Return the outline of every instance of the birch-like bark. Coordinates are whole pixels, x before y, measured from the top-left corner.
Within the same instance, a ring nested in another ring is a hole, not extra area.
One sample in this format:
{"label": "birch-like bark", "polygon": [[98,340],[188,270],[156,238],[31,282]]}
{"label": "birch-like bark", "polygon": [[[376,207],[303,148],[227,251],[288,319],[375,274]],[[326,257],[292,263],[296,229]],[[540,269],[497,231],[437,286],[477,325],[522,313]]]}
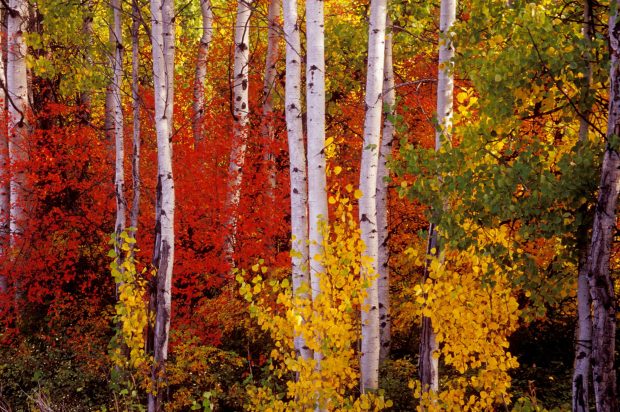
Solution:
{"label": "birch-like bark", "polygon": [[274,164],[274,155],[270,149],[274,140],[273,113],[273,88],[274,90],[277,75],[276,66],[279,56],[279,44],[278,21],[280,14],[281,0],[270,0],[268,11],[268,39],[263,89],[263,117],[261,134],[264,142],[266,142],[268,149],[265,154],[265,160],[268,169],[269,189],[269,198],[273,196],[273,190],[276,186],[276,177]]}
{"label": "birch-like bark", "polygon": [[[572,380],[572,412],[589,412],[589,392],[591,364],[592,327],[591,306],[591,301],[587,277],[587,252],[588,240],[586,227],[580,227],[577,234],[578,240],[577,245],[579,254],[577,294],[578,321],[575,346],[574,370]],[[584,0],[584,22],[582,28],[582,33],[587,46],[586,59],[588,66],[586,76],[584,107],[580,121],[579,140],[584,143],[588,140],[589,120],[591,109],[587,98],[591,88],[592,68],[590,61],[590,49],[594,31],[591,0]]]}
{"label": "birch-like bark", "polygon": [[368,48],[368,59],[365,106],[364,139],[360,172],[360,189],[362,196],[359,201],[359,214],[361,238],[365,245],[363,255],[369,259],[371,268],[361,267],[361,277],[367,280],[368,284],[361,314],[362,326],[361,349],[361,392],[378,389],[380,344],[380,328],[378,286],[378,243],[377,204],[376,199],[381,127],[384,62],[385,48],[386,0],[371,0]]}
{"label": "birch-like bark", "polygon": [[127,204],[125,196],[124,163],[124,154],[123,117],[121,91],[121,87],[123,72],[122,62],[123,54],[122,32],[121,21],[121,0],[111,0],[110,4],[113,14],[113,22],[110,28],[110,38],[112,49],[112,53],[110,57],[110,62],[112,69],[112,79],[109,87],[111,95],[111,101],[112,107],[106,108],[112,112],[110,115],[113,121],[113,130],[115,149],[115,195],[116,201],[115,246],[119,272],[123,270],[122,266],[123,258],[122,243],[123,243],[121,235],[126,227]]}
{"label": "birch-like bark", "polygon": [[[93,63],[92,53],[93,29],[93,7],[92,0],[87,0],[82,22],[82,33],[85,38],[85,44],[86,48],[85,53],[85,63],[87,67],[92,67]],[[89,123],[91,115],[91,104],[92,98],[90,90],[83,90],[79,96],[79,103],[81,106],[81,110],[80,114],[81,118],[84,123]]]}
{"label": "birch-like bark", "polygon": [[[0,9],[0,80],[3,84],[0,88],[0,260],[6,263],[9,245],[10,198],[9,171],[9,157],[8,134],[7,123],[8,119],[7,106],[7,102],[5,90],[6,83],[4,53],[6,42],[6,27],[4,23],[7,15],[6,9],[3,5]],[[4,275],[0,275],[0,293],[6,292],[8,285],[7,279]]]}
{"label": "birch-like bark", "polygon": [[[291,222],[292,242],[291,246],[292,274],[292,283],[295,296],[301,299],[306,299],[310,296],[306,293],[300,292],[300,288],[304,285],[309,286],[310,282],[308,263],[308,229],[307,200],[307,181],[306,160],[303,133],[301,94],[301,46],[297,7],[297,0],[284,0],[283,16],[284,20],[284,34],[286,42],[285,112],[288,138],[291,188]],[[297,353],[305,360],[311,359],[313,354],[301,336],[295,336],[294,341],[294,346]]]}
{"label": "birch-like bark", "polygon": [[233,86],[233,132],[232,147],[229,168],[229,182],[226,206],[230,214],[228,225],[228,234],[225,244],[225,252],[227,260],[232,264],[234,263],[234,252],[237,230],[237,209],[240,199],[243,174],[242,170],[245,161],[248,133],[248,123],[249,107],[248,94],[249,78],[248,74],[249,66],[249,39],[250,27],[249,23],[252,10],[253,0],[239,0],[235,26],[235,39]]}
{"label": "birch-like bark", "polygon": [[618,411],[616,394],[615,346],[616,328],[616,305],[613,279],[609,269],[612,242],[616,229],[616,208],[620,184],[620,159],[618,139],[620,135],[620,20],[618,16],[620,0],[615,0],[609,19],[609,33],[611,62],[610,75],[609,110],[607,137],[607,145],[603,159],[597,204],[595,210],[592,234],[587,263],[587,275],[592,303],[592,369],[596,411]]}
{"label": "birch-like bark", "polygon": [[153,67],[155,114],[155,124],[157,136],[158,160],[158,175],[157,198],[159,203],[156,227],[157,249],[154,254],[154,262],[157,269],[156,282],[156,294],[154,340],[154,359],[151,378],[153,382],[155,393],[148,393],[148,412],[163,411],[166,367],[171,313],[171,288],[174,258],[174,220],[175,196],[172,163],[172,148],[173,100],[174,96],[173,83],[174,50],[175,42],[173,19],[174,15],[174,0],[151,0]]}
{"label": "birch-like bark", "polygon": [[[26,218],[25,214],[26,196],[25,188],[26,184],[26,176],[25,163],[28,159],[28,138],[30,130],[27,117],[29,112],[28,93],[28,81],[26,60],[27,56],[27,47],[24,36],[26,31],[29,8],[27,0],[10,0],[9,5],[11,9],[8,13],[8,25],[7,36],[8,42],[7,65],[7,91],[9,100],[8,109],[8,143],[10,166],[10,228],[10,247],[17,246],[22,238]],[[18,298],[20,292],[16,291]]]}
{"label": "birch-like bark", "polygon": [[389,258],[388,237],[389,232],[388,217],[388,183],[389,171],[387,167],[387,162],[391,155],[395,129],[392,119],[395,113],[396,98],[392,54],[392,40],[391,21],[388,16],[386,23],[385,53],[383,87],[383,127],[377,175],[377,219],[378,241],[378,288],[381,348],[380,353],[380,361],[384,361],[389,355],[391,343],[391,317],[390,313],[389,272],[388,262]]}
{"label": "birch-like bark", "polygon": [[[141,190],[140,173],[140,157],[141,135],[140,112],[139,79],[139,40],[140,14],[138,0],[132,0],[132,25],[131,29],[132,47],[132,107],[133,119],[132,142],[132,168],[133,196],[130,214],[130,225],[133,229],[133,237],[137,238],[139,211],[139,206]],[[131,246],[131,253],[134,253],[134,243]]]}
{"label": "birch-like bark", "polygon": [[[439,45],[437,100],[437,128],[435,138],[435,144],[436,150],[440,150],[443,139],[449,141],[451,137],[453,106],[453,92],[454,86],[453,69],[454,47],[450,32],[455,20],[456,12],[456,0],[442,0],[440,8],[440,22]],[[438,359],[433,355],[438,349],[435,332],[430,318],[422,317],[422,329],[420,345],[420,352],[419,371],[423,391],[438,391]],[[439,244],[435,225],[431,225],[429,232],[429,244],[428,253],[439,257]]]}
{"label": "birch-like bark", "polygon": [[200,147],[203,140],[203,130],[205,95],[205,84],[207,69],[208,54],[213,35],[213,13],[211,4],[211,0],[200,0],[201,13],[202,17],[202,35],[199,42],[197,59],[193,91],[193,130],[195,146]]}

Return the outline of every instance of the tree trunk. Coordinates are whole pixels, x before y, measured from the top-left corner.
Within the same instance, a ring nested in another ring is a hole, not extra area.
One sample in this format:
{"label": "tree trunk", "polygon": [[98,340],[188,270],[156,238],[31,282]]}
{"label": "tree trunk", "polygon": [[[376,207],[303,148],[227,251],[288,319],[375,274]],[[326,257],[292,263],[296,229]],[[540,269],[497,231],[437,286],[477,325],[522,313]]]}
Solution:
{"label": "tree trunk", "polygon": [[378,289],[381,345],[380,354],[380,361],[384,361],[389,355],[391,343],[391,328],[388,260],[389,259],[388,236],[389,232],[388,217],[388,183],[389,171],[387,167],[387,162],[392,152],[392,146],[394,138],[394,126],[392,119],[395,113],[395,89],[392,56],[392,40],[391,21],[388,16],[386,23],[385,53],[383,87],[383,132],[381,142],[377,175],[377,219],[378,241]]}
{"label": "tree trunk", "polygon": [[[592,328],[591,301],[587,277],[587,253],[588,239],[587,234],[588,228],[580,227],[577,234],[578,242],[577,246],[579,251],[577,296],[578,320],[575,347],[574,369],[572,381],[572,412],[589,412],[589,389],[591,362]],[[588,50],[584,56],[588,64],[584,97],[584,107],[580,121],[579,140],[585,143],[588,139],[589,120],[591,108],[587,98],[590,92],[592,75],[592,66],[590,62],[590,47],[594,34],[594,27],[592,17],[592,5],[590,0],[584,0],[584,20],[582,31]]]}
{"label": "tree trunk", "polygon": [[361,392],[378,390],[380,342],[380,329],[378,283],[378,236],[376,195],[377,191],[377,174],[379,159],[383,89],[385,46],[386,0],[371,0],[368,47],[368,61],[365,103],[364,139],[360,172],[360,189],[362,196],[359,202],[359,213],[361,238],[365,245],[364,255],[371,261],[371,268],[361,268],[361,277],[368,280],[368,284],[361,314],[362,325],[361,348]]}
{"label": "tree trunk", "polygon": [[[0,88],[0,259],[3,263],[7,261],[9,245],[10,198],[9,171],[9,157],[8,134],[7,123],[8,119],[7,106],[7,102],[5,90],[6,84],[4,52],[6,44],[6,32],[5,19],[7,15],[7,9],[3,5],[0,9],[0,80],[3,84]],[[0,293],[6,292],[8,285],[8,280],[4,275],[0,275]]]}
{"label": "tree trunk", "polygon": [[[7,66],[7,92],[9,97],[8,110],[8,147],[10,166],[10,197],[9,218],[10,248],[16,247],[21,243],[26,223],[25,207],[27,202],[26,195],[27,172],[25,163],[28,159],[28,140],[30,129],[28,122],[29,109],[27,63],[27,48],[25,37],[29,9],[28,2],[24,0],[10,0],[8,15],[8,30],[7,35],[8,43]],[[16,279],[16,298],[20,299],[21,293],[18,281]]]}
{"label": "tree trunk", "polygon": [[[93,66],[92,52],[93,26],[93,7],[92,0],[87,0],[82,22],[82,33],[85,38],[85,64],[89,67]],[[90,90],[85,90],[80,92],[79,97],[79,103],[81,107],[80,114],[82,121],[87,124],[91,121],[91,106],[92,98]]]}
{"label": "tree trunk", "polygon": [[234,265],[234,250],[236,242],[237,226],[237,209],[240,199],[243,174],[242,169],[245,161],[248,133],[248,123],[249,107],[248,94],[249,78],[248,73],[249,67],[250,27],[249,23],[252,10],[253,0],[239,0],[235,26],[235,40],[233,86],[233,134],[231,156],[229,166],[229,174],[230,178],[226,205],[230,215],[228,223],[228,234],[225,245],[225,252],[227,260]]}
{"label": "tree trunk", "polygon": [[[291,191],[291,230],[292,238],[291,249],[293,293],[301,299],[308,299],[308,294],[299,292],[301,285],[310,285],[310,279],[308,267],[308,228],[307,199],[307,181],[306,160],[303,133],[301,94],[301,47],[297,8],[297,0],[284,0],[284,34],[286,42],[286,69],[285,98],[285,110],[289,148]],[[294,342],[295,350],[305,360],[312,359],[313,353],[307,346],[302,336],[296,336]]]}
{"label": "tree trunk", "polygon": [[[456,10],[456,0],[442,0],[440,14],[439,52],[438,67],[437,106],[437,128],[435,138],[435,148],[439,151],[443,140],[450,141],[451,135],[453,108],[453,94],[454,84],[453,69],[454,47],[450,32],[455,20]],[[423,317],[420,347],[420,377],[423,391],[438,391],[438,360],[433,355],[438,349],[435,334],[430,318]],[[431,224],[429,232],[429,254],[439,256],[439,244],[435,226]]]}
{"label": "tree trunk", "polygon": [[205,84],[207,69],[208,54],[213,35],[213,16],[211,0],[200,0],[200,4],[202,17],[202,36],[199,43],[193,92],[194,93],[193,110],[193,126],[194,140],[196,147],[200,147],[203,140],[203,130],[205,95]]}
{"label": "tree trunk", "polygon": [[[132,110],[133,114],[132,149],[132,168],[133,196],[132,205],[130,213],[130,225],[133,229],[133,238],[137,237],[139,210],[139,205],[141,189],[140,174],[140,157],[141,135],[140,112],[139,79],[139,39],[140,13],[138,1],[132,0],[132,26],[131,30],[132,44]],[[134,253],[132,243],[132,254]]]}
{"label": "tree trunk", "polygon": [[157,198],[159,203],[156,227],[157,250],[154,255],[154,262],[157,269],[156,280],[156,293],[154,340],[154,361],[151,375],[155,392],[148,395],[148,412],[163,411],[166,365],[171,314],[171,288],[174,258],[174,220],[175,198],[172,164],[172,146],[173,102],[174,94],[173,85],[174,49],[175,41],[173,21],[174,11],[174,0],[151,0],[152,21],[153,65],[155,116],[155,124],[157,136],[158,162],[158,175]]}
{"label": "tree trunk", "polygon": [[618,20],[618,11],[620,0],[616,0],[612,5],[612,12],[609,19],[609,29],[611,62],[610,75],[609,112],[607,136],[607,145],[603,159],[598,198],[595,210],[591,241],[587,263],[587,275],[592,302],[592,368],[596,410],[600,412],[617,411],[615,358],[616,306],[613,281],[609,268],[612,242],[616,227],[616,209],[620,180],[620,156],[618,152],[618,136],[620,136],[620,20]]}
{"label": "tree trunk", "polygon": [[125,196],[124,165],[124,152],[123,119],[121,89],[123,70],[122,63],[123,53],[121,18],[121,0],[111,0],[110,4],[113,12],[113,22],[110,28],[110,38],[112,49],[112,53],[110,57],[110,62],[113,74],[110,86],[111,100],[112,106],[106,109],[112,112],[110,115],[113,120],[113,130],[115,146],[115,190],[116,206],[115,241],[116,256],[119,271],[123,271],[122,264],[123,260],[122,241],[121,233],[126,229],[126,224],[127,204]]}
{"label": "tree trunk", "polygon": [[267,166],[269,183],[269,198],[273,197],[273,190],[276,186],[276,177],[274,164],[274,155],[272,152],[272,146],[274,139],[273,114],[273,91],[276,81],[276,65],[279,55],[279,44],[278,21],[280,13],[281,0],[270,0],[268,12],[268,39],[263,90],[263,117],[261,135],[268,148],[265,154],[265,161]]}

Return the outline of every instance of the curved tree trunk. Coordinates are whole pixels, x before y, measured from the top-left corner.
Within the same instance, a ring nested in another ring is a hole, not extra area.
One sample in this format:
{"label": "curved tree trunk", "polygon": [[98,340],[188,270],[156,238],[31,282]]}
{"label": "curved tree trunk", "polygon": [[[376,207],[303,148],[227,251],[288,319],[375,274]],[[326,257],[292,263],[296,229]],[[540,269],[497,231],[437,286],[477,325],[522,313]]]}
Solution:
{"label": "curved tree trunk", "polygon": [[250,27],[249,23],[252,11],[253,0],[239,0],[235,28],[235,40],[233,86],[233,132],[232,147],[229,168],[229,181],[226,205],[230,215],[228,223],[228,234],[225,244],[225,252],[227,260],[234,265],[234,253],[237,231],[237,209],[240,199],[243,174],[242,169],[245,161],[248,133],[248,123],[249,107],[248,94],[249,78],[248,73],[249,67]]}
{"label": "curved tree trunk", "polygon": [[213,14],[210,0],[200,0],[201,13],[202,17],[202,35],[199,43],[193,91],[193,128],[194,140],[196,147],[201,146],[203,139],[203,129],[205,94],[205,84],[207,69],[208,54],[213,35]]}
{"label": "curved tree trunk", "polygon": [[157,269],[156,280],[156,294],[154,340],[154,360],[151,377],[154,385],[155,394],[148,393],[148,412],[163,411],[166,365],[171,314],[171,288],[174,258],[174,220],[175,198],[172,164],[172,144],[173,104],[174,92],[173,85],[174,49],[175,41],[173,20],[174,12],[174,0],[151,0],[152,22],[153,66],[155,114],[155,124],[157,136],[158,164],[158,189],[157,197],[159,205],[156,226],[156,249],[154,255],[154,262]]}
{"label": "curved tree trunk", "polygon": [[377,203],[376,199],[382,112],[385,45],[385,30],[387,10],[386,0],[371,0],[368,48],[368,60],[365,103],[364,139],[360,172],[360,189],[362,196],[359,202],[359,214],[361,238],[365,245],[364,255],[371,261],[371,269],[362,267],[361,276],[368,281],[361,317],[362,325],[361,348],[361,392],[377,390],[379,381],[380,325],[378,288],[378,278],[379,270],[378,265],[379,253],[378,248]]}
{"label": "curved tree trunk", "polygon": [[388,16],[386,23],[385,53],[383,87],[383,132],[381,142],[377,175],[377,190],[376,194],[377,202],[378,257],[378,290],[381,346],[380,353],[380,361],[385,360],[389,355],[391,343],[391,319],[390,314],[389,271],[388,262],[389,258],[388,237],[389,233],[388,214],[388,183],[389,171],[387,167],[387,162],[392,152],[392,146],[394,138],[394,126],[392,119],[395,113],[395,89],[392,56],[392,39],[391,22]]}

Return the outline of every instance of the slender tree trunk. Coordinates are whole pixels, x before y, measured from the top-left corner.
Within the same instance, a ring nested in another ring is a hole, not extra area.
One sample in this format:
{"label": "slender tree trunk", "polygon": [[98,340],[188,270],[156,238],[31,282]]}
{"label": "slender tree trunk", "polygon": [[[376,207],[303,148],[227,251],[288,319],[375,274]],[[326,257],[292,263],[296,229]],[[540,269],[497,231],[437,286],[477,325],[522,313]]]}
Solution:
{"label": "slender tree trunk", "polygon": [[[577,236],[579,240],[577,245],[579,253],[577,302],[578,308],[578,321],[576,337],[574,367],[572,383],[572,404],[573,412],[589,412],[589,381],[591,365],[592,326],[591,307],[591,301],[587,277],[587,258],[588,246],[587,227],[580,227]],[[582,29],[582,33],[588,49],[585,56],[588,63],[585,89],[583,117],[580,121],[579,140],[583,142],[587,142],[589,129],[589,120],[591,108],[587,98],[591,87],[592,71],[592,66],[589,62],[591,42],[594,35],[594,29],[592,17],[592,7],[591,0],[584,0],[584,23]]]}
{"label": "slender tree trunk", "polygon": [[121,233],[125,230],[126,226],[127,203],[125,196],[124,163],[124,152],[123,119],[121,89],[123,70],[122,64],[123,52],[121,16],[121,0],[111,0],[110,4],[113,12],[113,23],[110,29],[110,37],[112,49],[110,60],[113,74],[110,86],[111,99],[112,107],[107,109],[112,111],[111,116],[113,120],[113,130],[115,146],[115,182],[116,214],[115,232],[116,242],[115,247],[119,271],[123,271],[122,264],[123,260],[122,241]]}
{"label": "slender tree trunk", "polygon": [[[85,53],[85,64],[89,67],[93,66],[92,52],[93,26],[93,7],[92,0],[87,0],[82,22],[82,33],[86,40],[85,43],[86,48]],[[80,93],[79,98],[79,104],[82,105],[80,115],[84,123],[89,123],[91,119],[91,103],[92,99],[91,92],[85,90]]]}
{"label": "slender tree trunk", "polygon": [[[299,292],[301,285],[310,285],[310,279],[308,267],[308,229],[307,200],[307,181],[306,160],[303,133],[301,94],[301,46],[297,7],[297,0],[284,0],[284,34],[286,42],[286,69],[285,98],[285,110],[288,138],[290,164],[291,196],[291,222],[292,242],[291,246],[292,274],[292,283],[295,296],[304,299],[308,299],[308,294]],[[295,336],[295,349],[304,360],[312,359],[313,355],[306,345],[302,336]]]}
{"label": "slender tree trunk", "polygon": [[[437,98],[437,120],[438,124],[435,139],[436,150],[440,150],[443,139],[450,141],[451,135],[453,108],[453,94],[454,84],[453,69],[454,47],[450,33],[455,20],[456,10],[456,0],[442,0],[440,14],[439,52]],[[438,359],[433,356],[438,349],[435,332],[430,318],[423,317],[420,347],[420,361],[419,370],[422,387],[424,391],[438,391]],[[431,225],[429,232],[429,245],[428,254],[439,256],[439,244],[435,225]]]}
{"label": "slender tree trunk", "polygon": [[618,136],[620,136],[620,22],[618,15],[620,0],[616,0],[613,4],[609,20],[609,33],[611,61],[610,76],[609,111],[607,138],[607,145],[603,159],[597,205],[595,210],[591,241],[587,263],[587,275],[592,302],[592,368],[596,410],[600,412],[610,412],[618,410],[616,395],[615,345],[616,325],[616,304],[613,279],[609,269],[612,242],[616,227],[616,208],[620,182],[620,159],[618,144]]}
{"label": "slender tree trunk", "polygon": [[265,154],[265,159],[269,173],[268,177],[269,181],[269,198],[273,196],[273,190],[276,186],[276,177],[274,164],[274,155],[272,152],[271,147],[274,140],[273,113],[273,90],[275,86],[277,73],[276,66],[279,56],[279,44],[278,21],[280,14],[281,0],[270,0],[268,12],[268,39],[263,90],[263,117],[261,134],[264,142],[268,145],[268,149]]}
{"label": "slender tree trunk", "polygon": [[174,258],[174,221],[175,197],[172,164],[172,148],[173,102],[174,94],[173,83],[174,51],[175,41],[173,20],[174,12],[174,0],[151,0],[152,23],[153,66],[155,113],[155,124],[157,136],[158,160],[158,177],[157,198],[159,203],[156,228],[157,250],[154,255],[154,262],[157,269],[156,282],[156,305],[154,339],[154,361],[151,375],[155,392],[148,395],[148,412],[163,411],[166,369],[171,311],[171,288]]}
{"label": "slender tree trunk", "polygon": [[133,114],[132,165],[133,194],[132,205],[130,213],[130,227],[134,228],[133,235],[135,239],[137,237],[139,210],[139,205],[141,189],[140,174],[140,157],[141,135],[140,110],[139,81],[139,29],[140,25],[138,0],[132,0],[132,26],[131,30],[132,44],[132,110]]}
{"label": "slender tree trunk", "polygon": [[360,172],[360,189],[362,196],[359,202],[359,214],[361,233],[361,238],[365,245],[363,255],[370,259],[371,268],[362,267],[361,274],[363,278],[368,279],[369,285],[366,289],[366,294],[361,315],[362,321],[361,354],[361,392],[377,390],[379,377],[380,333],[379,298],[378,293],[378,267],[379,251],[377,217],[377,181],[379,158],[383,93],[385,45],[385,32],[387,9],[386,0],[371,0],[368,49],[368,61],[365,106],[364,139]]}
{"label": "slender tree trunk", "polygon": [[394,138],[394,125],[392,119],[395,113],[395,103],[396,99],[392,55],[392,40],[391,21],[388,16],[386,23],[385,53],[383,87],[383,132],[381,142],[377,175],[377,219],[378,241],[378,288],[381,348],[380,353],[380,361],[384,361],[389,355],[391,343],[391,328],[388,260],[389,259],[388,236],[389,232],[388,217],[388,183],[389,171],[387,167],[387,162],[392,152],[392,146]]}
{"label": "slender tree trunk", "polygon": [[[0,88],[0,261],[6,262],[7,260],[9,245],[10,198],[9,169],[9,157],[8,134],[7,124],[8,120],[7,105],[7,101],[5,91],[6,83],[4,53],[6,42],[6,32],[5,19],[7,15],[7,11],[3,5],[0,9],[0,80],[3,84]],[[0,275],[0,293],[6,292],[8,285],[7,279],[4,275]]]}
{"label": "slender tree trunk", "polygon": [[235,28],[235,40],[233,86],[233,114],[234,118],[232,148],[229,169],[230,178],[227,199],[227,208],[231,214],[228,223],[228,234],[225,245],[225,251],[227,259],[230,263],[234,264],[234,253],[237,231],[237,209],[240,199],[243,174],[242,169],[245,161],[248,133],[248,123],[249,107],[248,94],[249,78],[248,73],[249,67],[250,27],[249,23],[252,10],[253,0],[239,0]]}
{"label": "slender tree trunk", "polygon": [[[28,122],[29,109],[27,63],[27,47],[24,36],[26,32],[28,12],[28,2],[24,0],[10,0],[9,4],[7,37],[8,41],[7,68],[7,91],[9,99],[8,110],[8,146],[10,165],[10,224],[9,228],[11,248],[16,247],[21,243],[26,223],[26,193],[25,189],[27,180],[25,163],[28,159],[28,140],[30,129]],[[21,295],[19,283],[16,279],[16,299],[20,299]]]}
{"label": "slender tree trunk", "polygon": [[203,130],[205,95],[205,84],[207,69],[208,54],[213,35],[213,16],[211,0],[200,0],[202,20],[202,36],[199,43],[193,93],[194,93],[193,110],[193,127],[194,139],[196,147],[200,146],[203,139]]}

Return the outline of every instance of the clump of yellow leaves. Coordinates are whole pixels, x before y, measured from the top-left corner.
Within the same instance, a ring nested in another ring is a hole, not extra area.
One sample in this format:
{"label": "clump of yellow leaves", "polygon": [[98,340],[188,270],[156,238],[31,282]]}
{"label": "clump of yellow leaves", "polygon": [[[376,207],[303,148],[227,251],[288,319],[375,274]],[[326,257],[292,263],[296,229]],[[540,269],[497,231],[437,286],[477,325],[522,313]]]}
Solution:
{"label": "clump of yellow leaves", "polygon": [[[114,322],[118,328],[117,333],[111,345],[111,357],[115,366],[126,368],[138,368],[146,363],[147,357],[145,352],[144,331],[147,326],[148,318],[145,296],[146,290],[146,279],[142,276],[138,275],[133,254],[129,253],[135,245],[136,241],[127,231],[121,233],[120,257],[113,248],[108,255],[114,259],[110,266],[112,275],[118,287],[118,299],[115,309]],[[114,239],[110,242],[114,244]]]}
{"label": "clump of yellow leaves", "polygon": [[[438,393],[422,392],[419,380],[410,384],[420,402],[420,410],[431,411],[469,411],[494,410],[497,405],[507,405],[510,401],[509,388],[512,381],[507,371],[518,366],[517,359],[508,352],[508,336],[517,329],[520,313],[506,269],[493,260],[491,256],[477,255],[472,247],[466,250],[445,249],[440,257],[430,258],[428,279],[422,284],[415,287],[416,300],[420,314],[431,319],[440,350],[435,356],[441,356],[445,364],[458,372],[457,376],[442,384]],[[507,234],[503,229],[485,229],[485,238],[490,242],[503,244]]]}
{"label": "clump of yellow leaves", "polygon": [[[250,310],[262,328],[270,333],[275,345],[270,355],[272,374],[278,378],[286,378],[286,393],[276,393],[269,387],[249,387],[250,409],[254,411],[327,410],[377,411],[391,406],[392,402],[385,400],[382,394],[356,394],[359,383],[358,357],[355,346],[360,337],[360,305],[363,300],[364,286],[360,276],[361,258],[363,247],[356,221],[352,215],[353,206],[349,200],[338,193],[330,197],[330,201],[336,208],[333,227],[324,226],[324,254],[313,258],[323,263],[326,272],[318,274],[320,281],[320,292],[313,302],[310,297],[309,285],[303,285],[294,296],[288,280],[265,282],[261,276],[267,272],[266,268],[255,265],[252,269],[256,276],[247,284],[242,275],[236,276],[241,285],[240,293],[251,303]],[[314,358],[304,359],[294,348],[294,338],[300,337],[314,354]],[[271,294],[277,294],[278,310],[268,303]]]}

